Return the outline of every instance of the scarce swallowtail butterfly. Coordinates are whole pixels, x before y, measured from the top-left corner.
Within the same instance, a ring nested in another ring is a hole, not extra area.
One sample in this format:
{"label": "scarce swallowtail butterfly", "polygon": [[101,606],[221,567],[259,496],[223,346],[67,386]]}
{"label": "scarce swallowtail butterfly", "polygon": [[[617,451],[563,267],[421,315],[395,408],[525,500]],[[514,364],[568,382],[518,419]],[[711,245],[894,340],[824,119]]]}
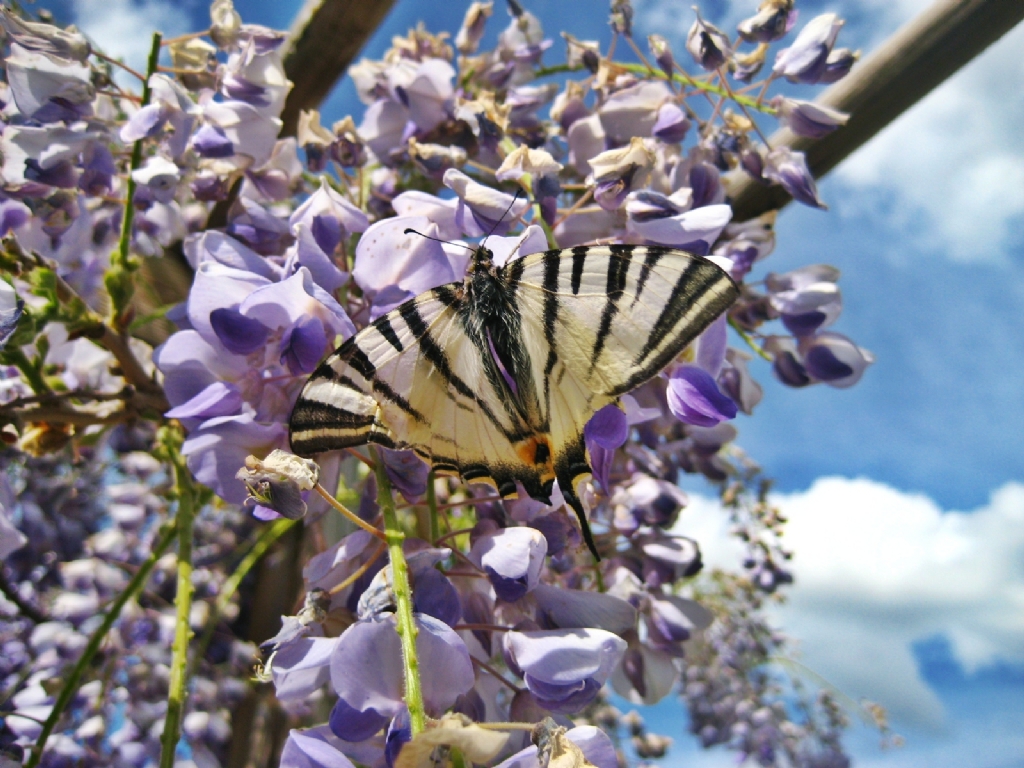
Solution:
{"label": "scarce swallowtail butterfly", "polygon": [[303,388],[289,420],[292,451],[305,456],[370,442],[390,448],[411,448],[439,473],[490,484],[505,498],[517,497],[517,481],[532,498],[548,503],[555,479],[564,498],[577,514],[588,547],[598,555],[575,485],[591,472],[583,437],[584,427],[595,412],[658,374],[739,296],[739,289],[725,271],[707,259],[679,250],[656,246],[612,245],[552,250],[525,256],[496,268],[488,248],[477,248],[465,279],[424,292],[377,319],[339,347],[317,369]]}

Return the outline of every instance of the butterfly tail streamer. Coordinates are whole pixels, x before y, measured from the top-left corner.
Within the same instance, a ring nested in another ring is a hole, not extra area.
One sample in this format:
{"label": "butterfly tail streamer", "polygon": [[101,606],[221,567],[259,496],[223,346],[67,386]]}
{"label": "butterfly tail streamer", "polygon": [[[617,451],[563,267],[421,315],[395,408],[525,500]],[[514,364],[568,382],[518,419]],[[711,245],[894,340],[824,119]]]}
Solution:
{"label": "butterfly tail streamer", "polygon": [[583,538],[589,550],[597,562],[601,561],[601,557],[594,538],[581,500],[575,492],[570,482],[563,484],[560,478],[559,484],[564,499],[577,515],[581,528]]}

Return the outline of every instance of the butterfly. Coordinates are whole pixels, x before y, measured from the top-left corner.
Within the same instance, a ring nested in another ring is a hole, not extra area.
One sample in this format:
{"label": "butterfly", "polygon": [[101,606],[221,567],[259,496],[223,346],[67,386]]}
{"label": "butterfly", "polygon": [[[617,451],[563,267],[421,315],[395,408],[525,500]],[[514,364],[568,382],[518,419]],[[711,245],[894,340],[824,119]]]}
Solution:
{"label": "butterfly", "polygon": [[680,250],[627,244],[548,250],[495,266],[492,252],[481,245],[475,251],[465,280],[431,289],[388,312],[347,340],[314,371],[302,390],[290,417],[291,450],[303,456],[369,443],[414,451],[440,474],[490,484],[504,498],[517,498],[520,485],[531,498],[548,503],[556,479],[564,500],[577,514],[585,541],[596,558],[600,559],[575,485],[591,473],[583,432],[592,414],[658,374],[738,297],[740,291],[726,272],[708,259]]}

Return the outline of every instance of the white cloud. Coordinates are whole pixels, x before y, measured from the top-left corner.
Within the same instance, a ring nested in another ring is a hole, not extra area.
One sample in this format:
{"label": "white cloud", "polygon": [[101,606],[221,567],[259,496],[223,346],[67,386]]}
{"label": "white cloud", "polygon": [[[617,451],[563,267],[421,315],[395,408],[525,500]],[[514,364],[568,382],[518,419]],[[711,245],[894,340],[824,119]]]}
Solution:
{"label": "white cloud", "polygon": [[[824,478],[802,493],[780,496],[776,500],[788,519],[786,538],[795,555],[792,565],[796,579],[788,604],[778,611],[778,620],[788,634],[801,640],[801,661],[850,696],[872,698],[887,707],[897,724],[938,729],[945,725],[942,703],[920,675],[911,648],[914,642],[942,635],[949,639],[955,657],[969,672],[998,660],[1024,663],[1024,484],[1007,484],[993,494],[988,505],[972,512],[944,512],[926,496],[904,493],[867,479]],[[700,540],[707,564],[735,567],[738,549],[727,537],[724,515],[713,501],[696,499],[680,521],[678,529]]]}
{"label": "white cloud", "polygon": [[73,8],[76,24],[105,54],[117,58],[123,58],[128,65],[139,70],[145,67],[154,31],[160,31],[166,38],[189,32],[190,19],[188,11],[189,3],[173,2],[169,0],[146,0],[142,3],[131,0],[75,0]]}
{"label": "white cloud", "polygon": [[1005,260],[1004,250],[1024,214],[1024,136],[1018,127],[1024,119],[1024,103],[1007,91],[1006,84],[1024,80],[1024,61],[1018,53],[1024,45],[1024,27],[1014,30],[912,108],[839,167],[835,175],[849,193],[834,207],[842,215],[868,215],[888,222],[893,229],[911,233],[920,249],[941,249],[957,260]]}

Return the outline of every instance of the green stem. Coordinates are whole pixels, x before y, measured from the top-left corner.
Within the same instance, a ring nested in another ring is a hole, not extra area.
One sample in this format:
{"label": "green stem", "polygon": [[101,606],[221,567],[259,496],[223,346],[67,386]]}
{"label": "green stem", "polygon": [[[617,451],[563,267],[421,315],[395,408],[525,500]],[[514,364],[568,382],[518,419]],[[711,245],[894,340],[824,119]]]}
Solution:
{"label": "green stem", "polygon": [[283,518],[264,528],[247,553],[221,588],[208,623],[196,646],[188,677],[193,675],[197,666],[205,655],[220,620],[242,581],[273,544],[298,521]]}
{"label": "green stem", "polygon": [[[130,258],[130,251],[134,212],[133,200],[136,189],[136,183],[132,174],[141,166],[143,149],[143,139],[138,139],[133,146],[126,188],[126,198],[118,247],[112,256],[112,268],[129,274],[133,269]],[[161,46],[162,35],[156,31],[153,35],[141,100],[140,108],[148,105],[151,97],[150,78],[156,72]],[[112,316],[116,321],[122,317],[130,298],[130,293],[123,289],[111,292],[112,304]]]}
{"label": "green stem", "polygon": [[31,751],[26,768],[35,768],[40,762],[44,748],[60,717],[78,689],[79,681],[99,650],[102,643],[126,604],[142,589],[154,567],[177,536],[177,521],[167,526],[156,542],[149,557],[141,565],[124,590],[111,604],[101,624],[92,634],[81,656],[72,669],[66,680],[34,746]]}
{"label": "green stem", "polygon": [[176,629],[173,643],[167,709],[161,741],[161,751],[160,768],[173,768],[187,696],[188,668],[188,646],[192,635],[190,620],[194,587],[192,581],[192,544],[195,509],[191,473],[179,456],[174,459],[174,470],[178,496],[177,524],[178,531],[177,589],[175,598],[176,612]]}
{"label": "green stem", "polygon": [[432,469],[428,475],[426,499],[429,512],[430,526],[430,541],[432,545],[440,538],[440,521],[438,513],[435,483],[437,477]]}
{"label": "green stem", "polygon": [[425,714],[416,649],[417,628],[413,618],[411,589],[403,549],[405,535],[400,526],[392,494],[391,485],[385,469],[382,457],[374,450],[378,491],[378,504],[382,512],[392,574],[392,583],[396,604],[397,630],[401,641],[405,686],[405,702],[410,714],[411,730],[414,737],[425,729]]}
{"label": "green stem", "polygon": [[3,350],[4,356],[9,363],[17,368],[36,395],[51,394],[52,390],[43,377],[38,367],[32,363],[22,349],[16,345],[11,345]]}
{"label": "green stem", "polygon": [[[741,94],[731,94],[725,88],[702,80],[698,80],[673,72],[672,82],[692,87],[696,89],[732,99],[737,103],[767,114],[775,114],[777,110],[757,100]],[[665,73],[659,70],[651,71],[646,65],[629,63],[615,62],[615,64],[635,74],[643,76],[652,76],[658,79],[667,80]],[[534,73],[538,77],[584,70],[583,66],[571,67],[566,64],[561,64],[540,68]]]}
{"label": "green stem", "polygon": [[758,356],[767,361],[772,362],[774,358],[760,346],[756,342],[753,337],[740,326],[734,319],[730,317],[728,323],[744,341]]}
{"label": "green stem", "polygon": [[535,206],[535,216],[533,222],[537,224],[541,227],[545,234],[549,248],[556,249],[559,247],[557,240],[552,229],[543,217],[539,202]]}

